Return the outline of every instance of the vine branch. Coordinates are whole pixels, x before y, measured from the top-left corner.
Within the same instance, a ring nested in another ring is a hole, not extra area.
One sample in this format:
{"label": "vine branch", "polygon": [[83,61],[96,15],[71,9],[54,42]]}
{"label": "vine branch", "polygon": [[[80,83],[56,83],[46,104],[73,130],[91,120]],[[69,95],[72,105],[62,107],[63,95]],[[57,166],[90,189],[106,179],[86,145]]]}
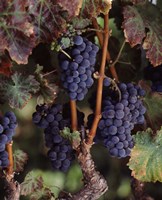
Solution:
{"label": "vine branch", "polygon": [[99,74],[98,84],[97,88],[97,92],[96,107],[94,120],[90,131],[88,135],[87,144],[92,144],[94,138],[96,133],[98,123],[101,117],[101,113],[102,97],[103,84],[103,80],[105,76],[105,72],[106,58],[108,42],[109,35],[109,31],[108,27],[109,21],[108,14],[104,16],[104,29],[105,33],[104,36],[104,40],[102,39],[100,40],[103,40],[102,59]]}
{"label": "vine branch", "polygon": [[8,166],[6,171],[8,176],[11,177],[13,176],[13,169],[14,165],[13,156],[12,145],[12,141],[7,144],[6,145],[6,149],[8,153],[9,157],[9,166]]}
{"label": "vine branch", "polygon": [[[110,67],[110,71],[114,79],[118,82],[119,81],[118,76],[116,72],[115,66],[111,66],[113,67]],[[96,30],[96,34],[98,38],[100,45],[103,46],[104,39],[103,38],[103,34],[101,32],[97,31]],[[93,18],[92,21],[94,28],[98,30],[100,29],[98,24],[96,18]],[[111,59],[109,51],[107,49],[106,55],[106,59],[109,64],[111,60]]]}
{"label": "vine branch", "polygon": [[71,110],[70,108],[71,112],[71,125],[72,131],[76,131],[78,129],[77,118],[77,112],[76,101],[74,100],[70,100],[70,106]]}

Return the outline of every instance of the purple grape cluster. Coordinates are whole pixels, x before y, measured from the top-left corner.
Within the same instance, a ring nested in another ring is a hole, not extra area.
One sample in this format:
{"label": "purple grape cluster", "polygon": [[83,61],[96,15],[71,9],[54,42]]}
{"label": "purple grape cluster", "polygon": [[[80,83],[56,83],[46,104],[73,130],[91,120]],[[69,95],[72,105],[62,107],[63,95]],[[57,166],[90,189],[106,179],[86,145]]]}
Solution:
{"label": "purple grape cluster", "polygon": [[59,56],[59,63],[61,70],[61,80],[63,83],[63,87],[66,89],[71,100],[79,100],[79,101],[83,100],[88,91],[88,87],[89,88],[93,85],[94,79],[93,81],[92,75],[94,71],[94,66],[96,62],[96,56],[99,49],[98,47],[86,38],[76,35],[73,39],[74,43],[73,47],[67,49],[67,53],[69,54],[70,58],[65,55],[66,54],[60,53]]}
{"label": "purple grape cluster", "polygon": [[3,168],[8,166],[9,164],[8,154],[6,150],[5,151],[6,145],[6,144],[12,141],[12,138],[15,133],[15,129],[17,125],[17,122],[15,114],[12,112],[6,112],[4,116],[2,117],[0,117],[0,167],[2,167]]}
{"label": "purple grape cluster", "polygon": [[44,129],[45,141],[46,146],[51,149],[48,152],[48,156],[51,162],[53,168],[57,170],[66,171],[68,170],[74,157],[74,153],[72,148],[68,140],[64,138],[60,135],[60,130],[64,130],[64,127],[69,127],[70,121],[66,119],[63,118],[63,116],[62,112],[63,108],[62,105],[58,104],[53,104],[52,106],[48,106],[44,104],[36,107],[36,111],[33,115],[33,122],[39,127]]}
{"label": "purple grape cluster", "polygon": [[[143,105],[141,98],[145,95],[145,91],[138,86],[131,83],[126,84],[124,83],[119,83],[118,85],[119,91],[115,90],[114,88],[110,87],[106,91],[103,96],[103,100],[102,117],[98,125],[97,136],[96,140],[100,140],[103,142],[104,146],[108,148],[110,155],[115,157],[122,158],[128,156],[134,144],[131,132],[133,129],[135,124],[143,124],[145,120],[144,115],[147,109]],[[108,87],[112,84],[107,82],[111,80],[107,78],[108,79],[104,81]],[[90,116],[89,119],[93,119],[93,116]]]}
{"label": "purple grape cluster", "polygon": [[162,65],[155,67],[154,67],[150,65],[151,66],[146,67],[144,71],[144,76],[146,80],[150,80],[152,83],[152,87],[151,85],[152,91],[153,91],[157,92],[162,93]]}

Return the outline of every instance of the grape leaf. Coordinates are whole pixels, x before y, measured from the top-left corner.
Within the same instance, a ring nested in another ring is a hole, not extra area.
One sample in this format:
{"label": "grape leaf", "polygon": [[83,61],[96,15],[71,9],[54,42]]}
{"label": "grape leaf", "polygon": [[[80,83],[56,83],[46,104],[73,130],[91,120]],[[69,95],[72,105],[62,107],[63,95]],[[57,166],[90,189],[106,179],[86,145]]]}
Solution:
{"label": "grape leaf", "polygon": [[66,10],[68,13],[68,15],[70,18],[75,16],[79,15],[80,9],[82,6],[82,4],[83,0],[70,0],[72,1],[66,0],[56,0],[56,2],[64,9],[62,10]]}
{"label": "grape leaf", "polygon": [[80,15],[84,18],[86,18],[90,19],[94,17],[97,17],[100,13],[107,14],[111,8],[111,4],[112,4],[111,0],[101,0],[103,1],[97,0],[84,0],[83,3],[81,10],[81,11]]}
{"label": "grape leaf", "polygon": [[22,171],[23,171],[24,167],[24,166],[26,163],[28,159],[28,155],[24,152],[21,150],[17,150],[15,151],[13,157],[14,155],[14,171],[18,173]]}
{"label": "grape leaf", "polygon": [[0,74],[1,74],[5,75],[9,77],[11,74],[11,64],[12,66],[11,61],[6,55],[2,55],[1,57],[0,55]]}
{"label": "grape leaf", "polygon": [[148,31],[147,36],[145,40],[144,39],[143,47],[146,51],[146,56],[150,61],[152,65],[157,66],[161,64],[162,64],[162,29],[159,25],[155,24],[154,26],[150,25],[148,25],[149,33]]}
{"label": "grape leaf", "polygon": [[136,135],[134,135],[135,145],[131,152],[131,156],[128,165],[129,167],[132,171],[132,176],[141,181],[146,182],[154,182],[158,181],[162,182],[162,156],[161,158],[162,150],[162,129],[159,131],[157,131],[157,135],[154,137],[152,136],[153,132],[149,127],[146,131],[139,132],[138,131]]}
{"label": "grape leaf", "polygon": [[[146,50],[146,57],[148,58],[152,65],[157,66],[161,64],[162,62],[162,29],[160,25],[162,23],[160,11],[154,6],[150,3],[146,3],[145,6],[125,6],[123,10],[124,19],[123,24],[124,33],[126,40],[126,41],[130,43],[131,47],[133,47],[138,44],[142,44],[143,49]],[[147,33],[146,31],[147,28]]]}
{"label": "grape leaf", "polygon": [[30,171],[32,172],[30,172],[26,175],[25,179],[21,184],[20,186],[21,190],[21,195],[29,195],[36,191],[37,190],[41,190],[43,187],[43,180],[41,176],[38,176],[33,173],[35,172]]}
{"label": "grape leaf", "polygon": [[124,34],[127,42],[129,42],[132,47],[133,47],[138,44],[141,44],[143,39],[144,38],[146,34],[145,33],[145,28],[143,20],[140,14],[139,14],[137,9],[132,6],[126,6],[123,11],[124,17],[123,27],[124,29]]}
{"label": "grape leaf", "polygon": [[79,131],[73,131],[72,133],[68,127],[66,127],[60,132],[61,136],[62,136],[67,139],[71,142],[74,149],[77,149],[80,144],[81,140],[80,134]]}
{"label": "grape leaf", "polygon": [[53,40],[58,38],[61,34],[61,33],[65,31],[66,29],[67,24],[66,21],[62,15],[63,13],[61,8],[57,3],[57,1],[47,0],[40,0],[34,1],[36,0],[30,0],[30,5],[28,9],[28,12],[31,18],[31,20],[33,24],[34,30],[35,35],[37,36],[37,40],[40,41],[50,42]]}
{"label": "grape leaf", "polygon": [[35,47],[35,39],[33,36],[33,28],[32,24],[29,23],[28,16],[26,10],[27,1],[19,0],[15,0],[17,1],[12,1],[12,3],[6,2],[4,6],[3,1],[2,2],[0,6],[1,13],[0,22],[0,52],[5,52],[3,51],[8,50],[9,54],[10,54],[11,58],[19,64],[26,64],[28,61],[28,57],[32,52],[33,47]]}
{"label": "grape leaf", "polygon": [[158,109],[162,107],[162,95],[157,92],[152,92],[151,84],[150,81],[146,81],[142,80],[138,82],[140,83],[139,84],[146,92],[146,94],[143,100],[145,106],[147,110],[146,116],[147,126],[152,128],[152,129],[156,130],[160,129],[162,122],[162,117],[161,119],[162,113],[162,109]]}
{"label": "grape leaf", "polygon": [[39,89],[40,88],[39,85],[40,85],[35,79],[33,75],[27,75],[25,76],[20,73],[15,72],[11,77],[11,79],[4,79],[3,76],[1,80],[0,89],[1,95],[4,95],[7,100],[9,101],[9,104],[11,107],[18,108],[22,109],[31,98],[32,97],[32,93],[36,93]]}
{"label": "grape leaf", "polygon": [[[52,197],[54,197],[54,195],[49,188],[41,188],[43,189],[38,189],[30,195],[30,200],[51,200]],[[54,198],[52,199],[54,200]]]}
{"label": "grape leaf", "polygon": [[76,29],[83,29],[89,25],[91,24],[91,20],[86,18],[87,19],[85,19],[81,17],[74,17],[72,21],[73,27]]}
{"label": "grape leaf", "polygon": [[[55,83],[51,82],[50,77],[50,76],[46,77],[46,79],[44,75],[40,73],[41,74],[37,74],[37,79],[40,84],[40,88],[39,95],[37,100],[38,104],[51,103],[52,103],[55,98],[57,97],[59,87],[58,89],[58,87]],[[54,77],[52,77],[52,82],[54,79]]]}
{"label": "grape leaf", "polygon": [[147,113],[149,117],[149,119],[151,123],[150,125],[152,124],[155,128],[156,129],[160,127],[162,123],[162,117],[161,119],[162,113],[162,109],[158,109],[161,108],[162,108],[162,96],[159,94],[155,92],[156,93],[151,93],[153,92],[149,93],[145,96],[144,101],[145,105],[147,109]]}

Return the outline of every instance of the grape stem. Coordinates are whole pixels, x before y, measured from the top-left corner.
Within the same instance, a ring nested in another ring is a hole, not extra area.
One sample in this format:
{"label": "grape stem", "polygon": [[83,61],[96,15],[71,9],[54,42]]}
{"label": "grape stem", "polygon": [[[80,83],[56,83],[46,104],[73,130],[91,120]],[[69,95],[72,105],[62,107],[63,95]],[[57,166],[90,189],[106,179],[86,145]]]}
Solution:
{"label": "grape stem", "polygon": [[125,46],[126,41],[124,40],[118,54],[115,60],[109,65],[110,67],[111,68],[115,66],[115,65],[119,60],[121,56],[121,54]]}
{"label": "grape stem", "polygon": [[[110,72],[111,72],[113,78],[118,82],[119,82],[119,79],[116,71],[115,66],[111,66],[110,68]],[[101,32],[97,31],[96,30],[96,34],[99,40],[100,45],[103,46],[103,42],[104,42],[103,38],[103,34]],[[98,19],[94,18],[92,20],[93,25],[95,29],[99,30],[99,26],[97,22],[97,20]],[[111,59],[109,51],[107,49],[106,55],[106,59],[109,64],[111,61]]]}
{"label": "grape stem", "polygon": [[88,142],[86,143],[91,145],[95,136],[99,120],[100,120],[101,116],[101,111],[102,99],[103,81],[105,77],[105,69],[106,61],[107,55],[106,57],[107,51],[108,41],[109,35],[109,31],[108,27],[109,21],[108,14],[104,16],[104,31],[105,31],[103,43],[102,54],[102,58],[101,65],[99,73],[99,77],[98,81],[97,92],[96,107],[94,120],[92,126],[88,135],[87,141]]}
{"label": "grape stem", "polygon": [[72,59],[69,54],[62,49],[59,50],[64,54],[70,59],[72,60]]}
{"label": "grape stem", "polygon": [[13,170],[14,164],[13,157],[12,144],[13,142],[12,141],[6,144],[6,151],[8,152],[9,158],[9,166],[8,166],[6,171],[9,178],[10,176],[12,179],[13,174]]}
{"label": "grape stem", "polygon": [[89,32],[93,31],[97,32],[104,33],[104,30],[92,28],[88,28],[84,31],[91,31]]}
{"label": "grape stem", "polygon": [[56,72],[58,70],[53,70],[51,71],[46,73],[41,76],[44,77]]}
{"label": "grape stem", "polygon": [[70,100],[70,106],[71,110],[70,108],[71,112],[71,125],[72,131],[76,131],[78,129],[77,118],[77,112],[76,101],[74,100]]}

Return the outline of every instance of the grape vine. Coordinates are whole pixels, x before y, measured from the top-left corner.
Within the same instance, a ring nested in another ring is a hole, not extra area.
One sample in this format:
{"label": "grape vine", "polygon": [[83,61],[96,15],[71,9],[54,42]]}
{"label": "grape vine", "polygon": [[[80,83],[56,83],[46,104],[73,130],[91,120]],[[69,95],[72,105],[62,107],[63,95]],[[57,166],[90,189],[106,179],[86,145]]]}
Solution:
{"label": "grape vine", "polygon": [[[156,192],[162,181],[162,161],[161,157],[162,149],[162,122],[161,117],[162,111],[162,50],[161,7],[158,2],[155,6],[148,0],[135,1],[131,0],[98,1],[38,0],[30,0],[26,1],[18,0],[1,0],[0,5],[0,150],[0,181],[3,186],[0,199],[15,200],[28,198],[34,200],[44,199],[51,200],[57,199],[62,200],[132,199],[162,199],[162,194]],[[158,182],[157,188],[147,194],[149,187],[145,182]],[[123,188],[127,188],[129,190],[123,193]],[[126,174],[124,165],[128,166]]]}

